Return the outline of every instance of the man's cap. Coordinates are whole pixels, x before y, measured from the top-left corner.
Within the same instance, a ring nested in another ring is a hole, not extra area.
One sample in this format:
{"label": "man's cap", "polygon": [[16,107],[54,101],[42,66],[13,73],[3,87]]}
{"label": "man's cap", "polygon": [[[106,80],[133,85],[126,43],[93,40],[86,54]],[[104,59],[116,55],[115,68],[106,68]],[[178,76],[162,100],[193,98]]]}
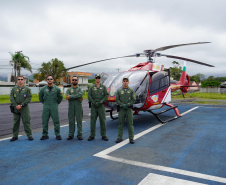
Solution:
{"label": "man's cap", "polygon": [[101,76],[98,72],[95,76],[95,78],[98,77],[102,78],[101,77]]}
{"label": "man's cap", "polygon": [[123,81],[125,79],[129,81],[129,78],[127,77],[123,77]]}

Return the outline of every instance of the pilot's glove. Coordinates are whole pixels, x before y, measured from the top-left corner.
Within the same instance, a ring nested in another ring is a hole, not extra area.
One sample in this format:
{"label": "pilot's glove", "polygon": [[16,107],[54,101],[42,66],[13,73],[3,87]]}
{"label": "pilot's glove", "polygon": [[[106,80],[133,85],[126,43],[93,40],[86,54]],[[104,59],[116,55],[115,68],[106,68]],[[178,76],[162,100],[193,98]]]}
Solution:
{"label": "pilot's glove", "polygon": [[97,101],[97,102],[94,103],[94,106],[97,108],[99,108],[100,104],[101,103]]}
{"label": "pilot's glove", "polygon": [[101,99],[100,104],[104,104],[104,100],[103,102]]}
{"label": "pilot's glove", "polygon": [[127,104],[123,104],[122,107],[124,109],[128,109],[128,105]]}

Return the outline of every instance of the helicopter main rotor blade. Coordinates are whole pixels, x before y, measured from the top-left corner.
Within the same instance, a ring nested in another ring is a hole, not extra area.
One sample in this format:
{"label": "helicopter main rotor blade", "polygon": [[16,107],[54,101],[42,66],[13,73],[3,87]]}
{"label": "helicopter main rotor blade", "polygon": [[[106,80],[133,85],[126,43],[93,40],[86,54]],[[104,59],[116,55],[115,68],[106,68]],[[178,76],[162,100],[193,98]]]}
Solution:
{"label": "helicopter main rotor blade", "polygon": [[166,46],[158,48],[153,51],[154,53],[158,51],[162,51],[173,48],[178,47],[190,45],[203,44],[212,43],[210,42],[199,42],[195,43],[191,43],[185,44],[174,45]]}
{"label": "helicopter main rotor blade", "polygon": [[161,56],[165,56],[165,57],[178,59],[187,61],[195,63],[202,65],[204,65],[210,67],[215,67],[215,66],[201,62],[194,60],[190,59],[177,56],[167,55],[161,54]]}
{"label": "helicopter main rotor blade", "polygon": [[64,71],[69,70],[71,69],[80,67],[92,64],[105,61],[110,60],[122,58],[133,57],[138,57],[141,55],[139,54],[134,54],[136,55],[131,55],[119,57],[112,58],[100,60],[96,61],[83,64],[72,67],[65,69],[64,70]]}

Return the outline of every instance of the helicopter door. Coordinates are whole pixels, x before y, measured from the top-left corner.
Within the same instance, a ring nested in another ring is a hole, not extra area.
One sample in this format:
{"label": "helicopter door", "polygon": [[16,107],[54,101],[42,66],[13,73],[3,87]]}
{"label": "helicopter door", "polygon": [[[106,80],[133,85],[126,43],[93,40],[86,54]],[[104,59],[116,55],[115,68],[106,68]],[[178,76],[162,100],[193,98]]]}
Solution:
{"label": "helicopter door", "polygon": [[154,73],[151,78],[152,78],[150,89],[150,96],[153,102],[153,104],[158,104],[162,103],[169,102],[171,101],[171,97],[170,82],[170,78],[169,69],[166,70]]}

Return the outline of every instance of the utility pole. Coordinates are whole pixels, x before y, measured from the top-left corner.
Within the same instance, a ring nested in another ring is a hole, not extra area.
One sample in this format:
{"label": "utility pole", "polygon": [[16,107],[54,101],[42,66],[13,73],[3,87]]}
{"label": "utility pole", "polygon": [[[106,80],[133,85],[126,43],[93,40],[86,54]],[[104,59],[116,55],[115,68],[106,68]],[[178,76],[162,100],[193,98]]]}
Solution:
{"label": "utility pole", "polygon": [[120,68],[115,69],[118,70],[119,73],[119,70],[122,69]]}

